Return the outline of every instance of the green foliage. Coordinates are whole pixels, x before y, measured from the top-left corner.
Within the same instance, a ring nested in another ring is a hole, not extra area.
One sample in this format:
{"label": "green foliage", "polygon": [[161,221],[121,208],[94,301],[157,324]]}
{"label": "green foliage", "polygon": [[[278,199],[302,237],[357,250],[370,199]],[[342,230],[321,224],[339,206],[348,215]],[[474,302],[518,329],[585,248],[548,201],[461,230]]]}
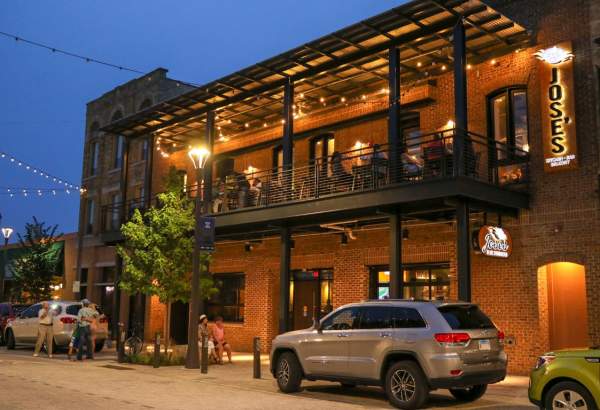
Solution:
{"label": "green foliage", "polygon": [[[150,208],[142,214],[139,210],[135,211],[132,219],[120,228],[125,240],[124,245],[117,247],[117,251],[123,259],[124,269],[120,284],[121,289],[131,294],[139,292],[148,295],[157,295],[162,303],[170,303],[178,300],[186,302],[190,299],[191,287],[192,257],[194,246],[193,230],[194,226],[194,212],[193,203],[179,193],[172,191],[158,195],[158,206]],[[205,299],[216,293],[210,275],[203,275],[200,281],[201,293]],[[209,255],[202,253],[201,262],[205,266],[209,261]]]}
{"label": "green foliage", "polygon": [[[154,364],[154,353],[140,353],[140,354],[129,356],[127,359],[128,362],[133,364],[150,365]],[[161,366],[177,366],[185,364],[185,358],[180,356],[174,356],[170,354],[161,353],[159,362]]]}
{"label": "green foliage", "polygon": [[13,297],[20,301],[29,301],[36,302],[51,298],[52,291],[51,287],[60,283],[61,279],[62,256],[63,248],[56,239],[63,234],[56,234],[58,226],[47,226],[33,217],[33,223],[26,223],[24,236],[18,235],[18,241],[24,253],[12,262],[13,278]]}

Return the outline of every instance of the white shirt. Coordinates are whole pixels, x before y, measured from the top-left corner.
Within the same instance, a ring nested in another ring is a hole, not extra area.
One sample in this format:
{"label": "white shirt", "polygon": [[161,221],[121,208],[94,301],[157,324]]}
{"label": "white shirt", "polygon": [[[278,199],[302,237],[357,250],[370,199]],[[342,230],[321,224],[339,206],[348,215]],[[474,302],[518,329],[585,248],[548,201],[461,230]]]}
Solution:
{"label": "white shirt", "polygon": [[[51,309],[47,310],[43,308],[42,307],[38,313],[39,323],[39,324],[48,325],[52,325],[53,313]],[[46,316],[42,318],[42,314],[43,315],[46,314]]]}

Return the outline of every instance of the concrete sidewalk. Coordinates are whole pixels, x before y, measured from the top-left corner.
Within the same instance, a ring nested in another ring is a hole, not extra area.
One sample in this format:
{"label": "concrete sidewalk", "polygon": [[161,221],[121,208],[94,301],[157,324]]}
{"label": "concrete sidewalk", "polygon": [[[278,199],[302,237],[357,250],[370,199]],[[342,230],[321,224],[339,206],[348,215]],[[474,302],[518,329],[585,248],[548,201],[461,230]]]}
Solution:
{"label": "concrete sidewalk", "polygon": [[[43,357],[32,358],[30,349],[19,349],[15,351],[0,350],[0,384],[6,392],[4,400],[12,400],[9,407],[3,406],[0,399],[0,408],[15,410],[39,410],[41,404],[45,408],[69,408],[83,399],[82,408],[91,409],[119,408],[128,409],[192,409],[210,407],[244,409],[313,409],[318,406],[331,409],[374,408],[390,408],[382,389],[362,387],[351,389],[342,389],[337,383],[317,382],[304,382],[302,391],[296,394],[288,395],[280,393],[268,369],[268,356],[262,356],[262,379],[252,379],[252,355],[240,353],[234,355],[234,364],[210,365],[208,375],[201,374],[199,370],[188,370],[179,366],[155,368],[148,366],[118,364],[112,352],[100,354],[96,360],[79,363],[68,362],[65,355],[58,355],[52,360]],[[533,409],[527,400],[527,377],[509,377],[505,382],[490,387],[485,397],[475,403],[465,404],[458,403],[444,391],[434,392],[429,403],[429,409],[451,408],[464,409],[512,409],[516,410]],[[55,395],[57,390],[63,391],[65,399],[64,407]],[[48,401],[57,407],[47,407]]]}

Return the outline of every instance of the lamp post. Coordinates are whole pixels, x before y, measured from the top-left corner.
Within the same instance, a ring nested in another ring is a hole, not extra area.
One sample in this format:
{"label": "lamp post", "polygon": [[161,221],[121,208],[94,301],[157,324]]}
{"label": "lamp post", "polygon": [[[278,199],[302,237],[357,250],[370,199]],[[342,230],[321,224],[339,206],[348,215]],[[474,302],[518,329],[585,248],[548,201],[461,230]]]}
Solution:
{"label": "lamp post", "polygon": [[196,172],[196,176],[195,217],[193,264],[191,291],[191,296],[189,308],[188,337],[188,344],[185,367],[189,369],[199,369],[198,332],[199,306],[201,300],[200,287],[200,272],[201,274],[200,253],[201,219],[203,212],[203,187],[202,187],[204,167],[210,154],[206,148],[200,147],[194,147],[187,153],[194,166]]}
{"label": "lamp post", "polygon": [[7,248],[10,237],[13,233],[13,229],[9,227],[5,227],[1,229],[4,239],[3,260],[3,264],[2,269],[0,275],[0,303],[3,299],[4,295],[4,288],[5,272],[8,260],[7,259]]}

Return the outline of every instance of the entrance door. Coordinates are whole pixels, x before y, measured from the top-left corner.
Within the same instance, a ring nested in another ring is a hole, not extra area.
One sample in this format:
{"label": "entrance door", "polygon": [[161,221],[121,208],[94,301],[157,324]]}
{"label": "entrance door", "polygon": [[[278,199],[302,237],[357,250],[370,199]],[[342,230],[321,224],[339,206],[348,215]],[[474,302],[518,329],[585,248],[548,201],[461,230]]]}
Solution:
{"label": "entrance door", "polygon": [[585,277],[585,268],[581,265],[565,262],[560,262],[547,265],[541,269],[546,269],[548,288],[548,304],[550,339],[550,349],[557,349],[589,346],[587,304]]}
{"label": "entrance door", "polygon": [[175,342],[177,344],[187,344],[188,333],[187,329],[189,320],[189,304],[177,301],[171,304],[171,313],[170,328],[171,337]]}
{"label": "entrance door", "polygon": [[290,284],[290,305],[292,309],[291,313],[292,327],[294,330],[305,329],[311,327],[314,318],[320,318],[332,311],[332,305],[331,298],[333,274],[332,269],[313,269],[311,270],[298,270],[293,272],[292,280]]}
{"label": "entrance door", "polygon": [[304,329],[308,328],[312,325],[314,312],[317,301],[319,285],[318,280],[300,280],[294,282],[294,290],[293,319],[294,329]]}

